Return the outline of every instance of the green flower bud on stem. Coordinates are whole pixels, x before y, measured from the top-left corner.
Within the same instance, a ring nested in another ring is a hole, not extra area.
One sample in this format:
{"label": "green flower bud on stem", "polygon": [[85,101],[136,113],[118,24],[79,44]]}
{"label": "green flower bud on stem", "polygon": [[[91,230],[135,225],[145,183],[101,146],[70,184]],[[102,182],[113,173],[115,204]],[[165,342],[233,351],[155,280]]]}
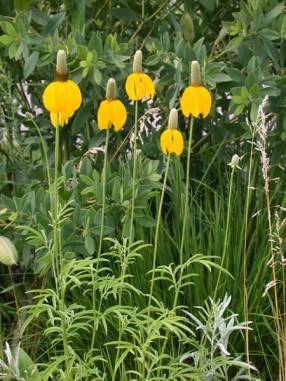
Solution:
{"label": "green flower bud on stem", "polygon": [[14,245],[9,238],[2,236],[0,236],[0,262],[7,266],[11,266],[18,263],[17,262],[18,258],[17,251]]}
{"label": "green flower bud on stem", "polygon": [[184,39],[187,41],[192,43],[194,41],[195,35],[194,26],[192,18],[190,14],[191,13],[185,12],[182,16],[180,22],[183,34]]}
{"label": "green flower bud on stem", "polygon": [[114,78],[110,78],[107,83],[106,90],[106,99],[108,100],[112,100],[116,99],[116,82]]}
{"label": "green flower bud on stem", "polygon": [[134,56],[133,65],[133,73],[141,73],[142,71],[142,52],[141,50],[137,50]]}
{"label": "green flower bud on stem", "polygon": [[232,158],[230,163],[228,165],[233,169],[239,168],[240,170],[239,163],[241,158],[236,154],[234,154]]}
{"label": "green flower bud on stem", "polygon": [[200,86],[201,84],[201,76],[200,65],[198,61],[192,61],[191,64],[191,76],[190,81],[192,86]]}
{"label": "green flower bud on stem", "polygon": [[178,125],[178,112],[176,108],[172,108],[169,114],[168,124],[168,128],[175,129],[177,129]]}

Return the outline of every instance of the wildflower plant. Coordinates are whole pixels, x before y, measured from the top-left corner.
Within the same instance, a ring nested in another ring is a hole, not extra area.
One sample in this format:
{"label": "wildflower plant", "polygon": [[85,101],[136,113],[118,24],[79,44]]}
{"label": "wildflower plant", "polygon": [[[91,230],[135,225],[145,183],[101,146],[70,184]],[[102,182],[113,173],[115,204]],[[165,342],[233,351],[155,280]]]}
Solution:
{"label": "wildflower plant", "polygon": [[[95,2],[37,2],[14,0],[2,5],[0,19],[0,295],[0,378],[32,381],[69,380],[81,381],[254,380],[285,381],[285,239],[285,121],[285,5],[278,1],[219,2],[215,1],[144,1],[105,2],[94,8]],[[54,82],[45,83],[53,71],[54,53],[58,50]],[[116,84],[127,91],[124,97],[116,92]],[[134,52],[133,69],[129,64]]]}

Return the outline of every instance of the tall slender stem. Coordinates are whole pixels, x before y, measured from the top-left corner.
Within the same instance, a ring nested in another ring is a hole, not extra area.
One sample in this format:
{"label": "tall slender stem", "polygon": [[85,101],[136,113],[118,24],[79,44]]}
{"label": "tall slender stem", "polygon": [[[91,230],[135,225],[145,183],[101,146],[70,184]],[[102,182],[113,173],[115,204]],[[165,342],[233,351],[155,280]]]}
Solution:
{"label": "tall slender stem", "polygon": [[[104,155],[104,162],[102,176],[102,204],[101,221],[100,238],[99,240],[98,255],[96,267],[96,271],[94,274],[94,267],[92,270],[92,276],[93,290],[92,301],[94,317],[93,322],[93,328],[91,344],[91,350],[93,349],[95,344],[96,330],[96,312],[97,314],[96,305],[96,301],[95,297],[96,295],[96,291],[95,276],[97,275],[99,268],[99,263],[100,263],[99,259],[101,255],[103,237],[104,229],[105,211],[106,201],[106,188],[107,168],[108,150],[110,131],[109,127],[106,132],[105,146]],[[100,301],[99,311],[101,307],[101,301]]]}
{"label": "tall slender stem", "polygon": [[13,289],[13,293],[15,305],[18,318],[19,318],[19,307],[20,309],[18,301],[17,294],[13,278],[13,275],[11,270],[11,266],[8,266],[8,269],[11,282]]}
{"label": "tall slender stem", "polygon": [[53,194],[54,198],[53,209],[53,221],[54,243],[53,253],[54,257],[54,272],[56,289],[59,300],[59,309],[61,313],[62,337],[63,343],[64,353],[66,357],[65,362],[67,371],[68,367],[68,344],[66,327],[66,323],[64,315],[65,305],[65,285],[62,278],[63,261],[61,253],[61,234],[59,220],[59,214],[60,210],[59,205],[58,182],[59,153],[60,147],[60,129],[59,124],[56,125],[55,148],[55,152],[54,185]]}
{"label": "tall slender stem", "polygon": [[107,165],[108,149],[110,129],[108,128],[106,132],[105,148],[104,155],[104,163],[102,177],[102,203],[101,222],[100,237],[99,241],[98,254],[98,258],[100,257],[101,253],[103,237],[104,227],[105,212],[106,200],[106,179]]}
{"label": "tall slender stem", "polygon": [[[248,290],[247,279],[248,275],[247,266],[248,263],[247,258],[247,243],[248,227],[250,196],[250,190],[252,174],[253,158],[254,134],[253,132],[252,137],[251,145],[250,158],[248,172],[247,191],[245,205],[244,214],[244,239],[243,262],[243,293],[244,315],[244,321],[246,322],[245,337],[245,347],[246,353],[247,363],[250,364],[249,346],[249,338],[248,319],[249,321],[248,314]],[[251,370],[249,367],[248,372],[249,379],[251,379]]]}
{"label": "tall slender stem", "polygon": [[51,191],[51,183],[52,185],[51,179],[49,163],[47,151],[47,146],[45,141],[43,137],[40,129],[36,122],[35,123],[34,119],[30,119],[30,120],[36,129],[39,136],[42,147],[44,158],[45,165],[46,169],[47,178],[49,190],[50,193]]}
{"label": "tall slender stem", "polygon": [[152,298],[154,285],[155,271],[157,259],[158,243],[159,233],[160,229],[161,215],[163,203],[166,187],[168,175],[170,160],[171,155],[169,154],[168,153],[166,168],[165,167],[165,172],[161,194],[160,202],[158,211],[157,218],[155,233],[154,249],[153,254],[152,276],[151,283],[149,299],[148,306],[148,315],[150,315],[150,309]]}
{"label": "tall slender stem", "polygon": [[59,261],[60,252],[59,251],[59,247],[58,214],[59,210],[58,199],[58,177],[59,155],[59,142],[60,138],[59,129],[59,125],[56,126],[55,149],[54,177],[53,202],[53,221],[54,245],[53,254],[55,283],[58,296],[59,294],[58,281],[58,277],[60,272]]}
{"label": "tall slender stem", "polygon": [[134,215],[135,205],[136,185],[136,177],[137,157],[137,145],[138,125],[138,101],[135,101],[135,111],[134,130],[134,134],[133,155],[133,164],[132,185],[132,193],[131,214],[130,222],[129,237],[129,249],[132,244],[133,240],[133,231]]}
{"label": "tall slender stem", "polygon": [[192,117],[191,116],[190,125],[190,130],[187,155],[186,179],[185,188],[185,192],[184,211],[183,218],[182,233],[180,247],[180,253],[179,257],[180,263],[181,268],[179,277],[178,286],[177,290],[176,290],[174,299],[173,308],[175,308],[177,304],[180,291],[182,283],[183,271],[183,254],[184,250],[185,238],[187,220],[189,209],[189,194],[190,172],[190,161],[192,145],[192,139],[194,122],[194,118]]}
{"label": "tall slender stem", "polygon": [[230,216],[232,196],[233,181],[234,175],[235,167],[233,167],[231,172],[230,183],[228,199],[227,212],[226,228],[225,233],[223,251],[221,262],[221,267],[220,267],[216,285],[214,295],[214,300],[216,300],[217,293],[219,286],[221,275],[222,270],[224,263],[227,250],[228,246],[229,236],[229,232]]}
{"label": "tall slender stem", "polygon": [[279,355],[279,379],[283,381],[283,360],[281,344],[280,339],[280,313],[278,300],[277,279],[276,271],[275,252],[273,241],[272,223],[271,218],[272,218],[271,213],[270,197],[269,184],[265,186],[266,199],[267,213],[268,224],[269,234],[269,240],[271,252],[271,263],[273,282],[274,295],[275,311],[275,326],[276,330],[278,347]]}

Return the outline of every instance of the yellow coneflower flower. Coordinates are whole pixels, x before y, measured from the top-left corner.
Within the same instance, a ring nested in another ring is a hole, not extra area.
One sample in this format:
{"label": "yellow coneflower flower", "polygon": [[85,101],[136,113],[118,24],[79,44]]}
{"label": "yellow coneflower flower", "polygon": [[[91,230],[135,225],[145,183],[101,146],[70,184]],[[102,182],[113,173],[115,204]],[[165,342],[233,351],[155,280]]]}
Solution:
{"label": "yellow coneflower flower", "polygon": [[68,71],[66,61],[66,54],[63,50],[59,50],[57,56],[56,75],[56,79],[47,86],[44,92],[43,97],[43,102],[46,109],[50,112],[50,116],[51,122],[54,127],[59,126],[63,126],[68,123],[69,119],[80,106],[82,101],[82,97],[81,92],[77,84],[71,80],[68,80]]}
{"label": "yellow coneflower flower", "polygon": [[170,112],[169,117],[168,126],[166,130],[161,134],[160,141],[162,151],[164,154],[168,154],[175,153],[178,157],[183,152],[184,144],[182,133],[177,129],[178,127],[178,113],[177,111],[174,107]]}
{"label": "yellow coneflower flower", "polygon": [[133,73],[128,76],[125,87],[129,98],[134,101],[142,100],[144,97],[148,99],[149,98],[153,98],[155,94],[155,89],[154,84],[151,78],[146,74],[142,72],[142,50],[137,50],[134,57],[133,64]]}
{"label": "yellow coneflower flower", "polygon": [[206,118],[210,111],[211,107],[211,97],[210,93],[201,83],[200,66],[197,61],[193,61],[191,65],[191,85],[186,88],[182,96],[181,101],[181,107],[183,114],[187,117],[191,115],[196,118],[201,117]]}
{"label": "yellow coneflower flower", "polygon": [[97,118],[98,120],[98,127],[102,130],[110,128],[113,124],[115,132],[117,132],[122,128],[125,123],[127,119],[127,113],[126,109],[124,105],[120,100],[116,99],[115,90],[116,84],[115,80],[112,78],[108,80],[106,91],[106,100],[102,101],[98,110]]}

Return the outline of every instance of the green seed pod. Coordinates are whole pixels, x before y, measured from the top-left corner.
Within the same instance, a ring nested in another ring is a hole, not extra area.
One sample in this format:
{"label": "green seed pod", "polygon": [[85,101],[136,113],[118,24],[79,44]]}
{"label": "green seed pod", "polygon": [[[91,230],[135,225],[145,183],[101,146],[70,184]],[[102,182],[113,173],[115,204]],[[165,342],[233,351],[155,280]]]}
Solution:
{"label": "green seed pod", "polygon": [[116,82],[114,78],[110,78],[107,83],[106,90],[106,99],[108,100],[112,100],[116,99]]}
{"label": "green seed pod", "polygon": [[13,266],[11,265],[17,264],[18,256],[17,251],[14,245],[11,241],[11,240],[6,237],[2,236],[0,236],[0,262],[8,266]]}
{"label": "green seed pod", "polygon": [[175,129],[177,129],[178,125],[178,112],[176,108],[172,108],[169,114],[168,124],[168,128]]}
{"label": "green seed pod", "polygon": [[185,40],[191,43],[193,42],[195,38],[195,34],[194,25],[191,15],[187,12],[185,12],[182,16],[180,22],[180,23],[182,30],[183,36]]}

